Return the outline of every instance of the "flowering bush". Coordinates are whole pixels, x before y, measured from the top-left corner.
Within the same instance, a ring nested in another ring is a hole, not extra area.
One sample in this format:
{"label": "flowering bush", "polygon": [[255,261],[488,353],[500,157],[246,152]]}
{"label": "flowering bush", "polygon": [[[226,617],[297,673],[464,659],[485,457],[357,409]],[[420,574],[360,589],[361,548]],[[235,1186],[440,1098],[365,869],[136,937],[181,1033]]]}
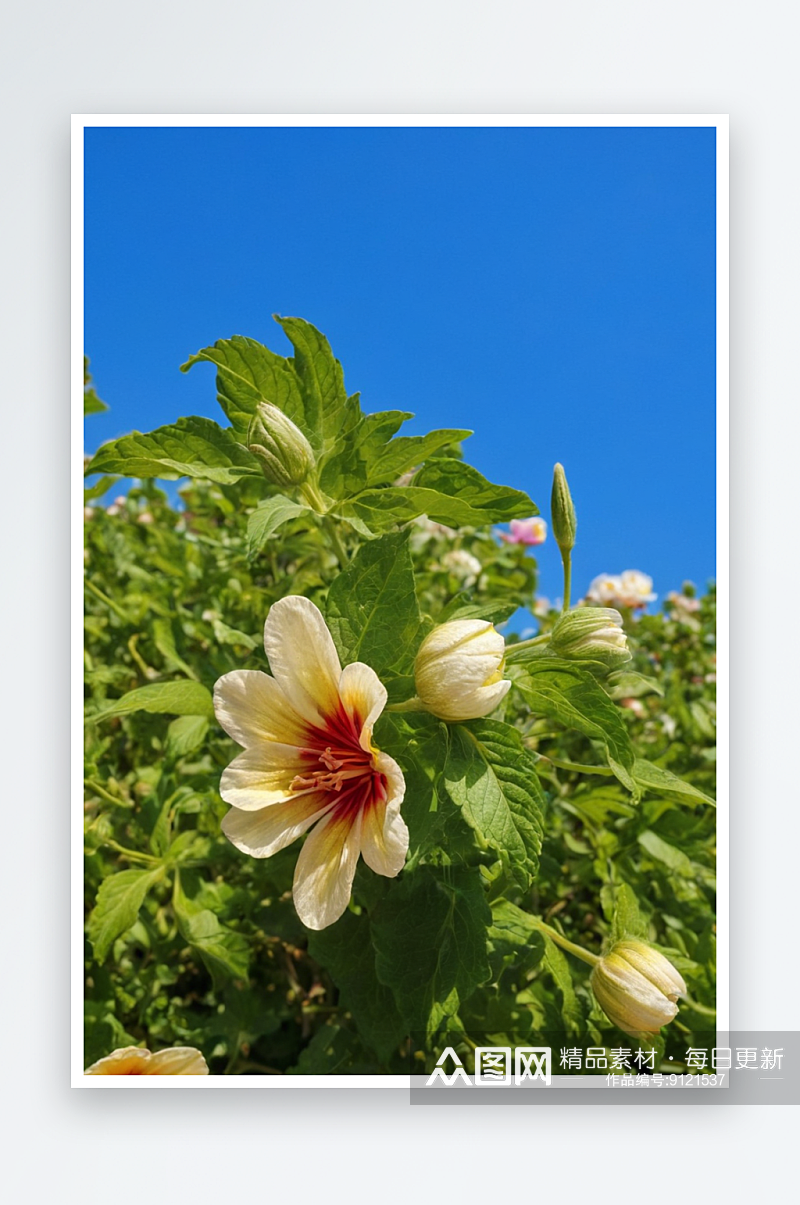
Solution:
{"label": "flowering bush", "polygon": [[[286,360],[251,339],[223,340],[187,361],[214,363],[226,427],[198,417],[105,444],[87,466],[86,520],[86,1066],[139,1046],[142,1065],[169,1049],[196,1048],[213,1074],[404,1073],[428,1068],[447,1044],[465,1055],[475,1044],[630,1044],[631,1017],[645,1017],[648,1042],[676,1068],[685,1049],[714,1027],[714,594],[696,600],[689,586],[660,613],[638,615],[653,585],[642,575],[621,575],[622,595],[569,611],[569,581],[576,520],[563,470],[558,465],[551,523],[565,562],[565,614],[535,601],[534,502],[522,491],[486,481],[462,456],[463,429],[399,436],[406,413],[363,414],[323,336],[300,319],[280,319],[296,353]],[[540,634],[524,641],[503,627],[520,606],[536,611]],[[611,989],[611,971],[631,947],[641,961]],[[107,508],[101,503],[122,475],[140,482]],[[155,481],[184,478],[175,507]],[[653,974],[671,988],[655,1001]]]}

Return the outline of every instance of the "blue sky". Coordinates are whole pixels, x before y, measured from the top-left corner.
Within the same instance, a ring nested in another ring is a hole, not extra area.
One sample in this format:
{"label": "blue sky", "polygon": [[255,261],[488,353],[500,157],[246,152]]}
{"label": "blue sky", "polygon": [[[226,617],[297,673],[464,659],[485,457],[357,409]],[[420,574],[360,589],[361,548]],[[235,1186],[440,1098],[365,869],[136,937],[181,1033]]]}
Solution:
{"label": "blue sky", "polygon": [[[661,600],[688,577],[702,588],[715,572],[715,131],[702,128],[95,129],[85,131],[85,345],[98,392],[112,410],[87,422],[86,449],[133,429],[146,431],[192,412],[220,419],[211,366],[178,372],[189,355],[219,338],[244,333],[287,355],[291,348],[270,314],[299,314],[323,330],[343,364],[348,391],[360,390],[365,411],[396,408],[415,412],[408,434],[442,426],[474,428],[464,454],[488,478],[527,490],[547,519],[553,463],[565,463],[580,523],[572,577],[577,598],[597,574],[635,568],[650,574]],[[554,598],[562,587],[557,549],[550,540],[538,550],[541,592]]]}

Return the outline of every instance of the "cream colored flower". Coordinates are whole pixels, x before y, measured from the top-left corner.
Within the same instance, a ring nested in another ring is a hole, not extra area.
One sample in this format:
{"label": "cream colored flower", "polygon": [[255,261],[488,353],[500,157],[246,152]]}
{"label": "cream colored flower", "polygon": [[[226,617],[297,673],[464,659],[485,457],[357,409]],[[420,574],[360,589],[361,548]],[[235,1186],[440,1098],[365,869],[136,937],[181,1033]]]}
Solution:
{"label": "cream colored flower", "polygon": [[617,942],[608,954],[602,957],[593,969],[590,982],[596,999],[610,1020],[624,1032],[633,1036],[643,1033],[656,1032],[678,1014],[677,999],[686,993],[686,986],[682,977],[669,960],[644,942],[631,939]]}
{"label": "cream colored flower", "polygon": [[423,642],[416,657],[414,669],[417,698],[429,712],[445,720],[458,721],[486,716],[497,707],[510,688],[511,682],[502,678],[506,643],[489,621],[471,619],[447,622],[435,628]]}
{"label": "cream colored flower", "polygon": [[91,1065],[83,1074],[88,1075],[209,1075],[209,1069],[201,1052],[192,1047],[173,1047],[151,1054],[148,1050],[138,1047],[128,1047],[118,1049]]}
{"label": "cream colored flower", "polygon": [[294,876],[293,897],[300,920],[311,929],[323,929],[337,920],[347,908],[359,854],[374,872],[394,878],[404,865],[410,837],[400,813],[406,783],[397,762],[372,744],[372,730],[387,701],[387,691],[369,665],[357,662],[342,668],[331,636],[319,610],[309,599],[290,595],[270,607],[263,640],[273,676],[258,671],[236,670],[222,677],[215,686],[214,705],[218,722],[244,750],[223,772],[219,792],[232,807],[221,823],[224,834],[241,851],[259,859],[269,857],[315,826],[301,849]]}
{"label": "cream colored flower", "polygon": [[625,570],[621,576],[621,603],[632,608],[643,607],[657,598],[657,594],[652,592],[652,578],[638,570]]}

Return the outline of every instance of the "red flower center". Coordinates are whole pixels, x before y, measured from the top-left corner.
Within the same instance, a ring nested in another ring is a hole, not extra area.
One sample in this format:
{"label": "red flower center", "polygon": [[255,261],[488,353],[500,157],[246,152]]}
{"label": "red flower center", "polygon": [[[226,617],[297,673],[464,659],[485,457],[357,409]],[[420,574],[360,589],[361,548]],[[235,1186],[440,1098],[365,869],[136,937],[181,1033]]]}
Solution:
{"label": "red flower center", "polygon": [[336,814],[353,813],[387,798],[386,779],[375,767],[373,755],[361,747],[359,737],[363,723],[340,707],[335,717],[327,717],[325,728],[308,727],[308,743],[302,750],[303,757],[309,761],[308,771],[296,776],[291,783],[291,790],[300,792],[313,790],[333,795]]}

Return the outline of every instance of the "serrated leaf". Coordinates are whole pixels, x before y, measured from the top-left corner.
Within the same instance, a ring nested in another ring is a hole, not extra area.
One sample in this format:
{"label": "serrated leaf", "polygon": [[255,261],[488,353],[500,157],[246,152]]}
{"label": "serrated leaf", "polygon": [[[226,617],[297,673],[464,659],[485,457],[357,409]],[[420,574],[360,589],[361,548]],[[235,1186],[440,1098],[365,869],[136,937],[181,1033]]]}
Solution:
{"label": "serrated leaf", "polygon": [[[451,601],[436,618],[437,623],[466,619],[484,619],[496,625],[504,623],[519,609],[517,604],[494,600],[481,603],[472,602],[470,596],[462,593],[455,596]],[[514,647],[510,644],[509,649]]]}
{"label": "serrated leaf", "polygon": [[649,791],[675,794],[694,801],[704,802],[716,808],[716,801],[712,798],[671,772],[644,759],[636,758],[633,765],[633,776],[639,786]]}
{"label": "serrated leaf", "polygon": [[404,436],[392,439],[370,467],[367,482],[371,486],[391,482],[410,469],[421,465],[433,454],[451,443],[458,443],[472,435],[473,431],[460,429],[440,429],[423,436]]}
{"label": "serrated leaf", "polygon": [[263,479],[258,460],[236,440],[231,430],[222,428],[212,421],[201,417],[187,417],[147,434],[135,432],[101,446],[85,470],[85,476],[99,472],[116,473],[127,477],[174,479],[185,476],[208,479],[221,484],[232,484],[247,476]]}
{"label": "serrated leaf", "polygon": [[[443,486],[442,490],[419,486],[415,477],[415,483],[407,487],[389,487],[382,489],[368,489],[346,501],[340,509],[344,515],[353,515],[373,531],[380,531],[394,525],[408,522],[424,514],[432,520],[455,528],[467,526],[479,528],[491,523],[536,513],[536,508],[526,494],[506,487],[492,486],[474,470],[458,461],[447,458],[430,461],[422,472],[427,473],[429,467],[436,466],[435,478]],[[452,481],[438,468],[452,464],[461,470],[468,469],[488,488],[460,494],[461,479],[452,473]],[[450,488],[452,493],[442,492]]]}
{"label": "serrated leaf", "polygon": [[300,318],[274,316],[296,350],[293,364],[302,393],[305,423],[304,430],[314,450],[323,458],[331,451],[343,432],[353,428],[361,416],[357,398],[348,402],[341,365],[332,352],[327,338],[310,323]]}
{"label": "serrated leaf", "polygon": [[640,939],[646,937],[647,931],[647,924],[641,916],[638,901],[632,888],[627,883],[622,883],[616,888],[614,900],[614,909],[612,923],[612,940],[616,941],[629,937]]}
{"label": "serrated leaf", "polygon": [[160,866],[150,870],[125,870],[110,876],[101,883],[94,908],[88,920],[87,932],[93,947],[96,960],[100,963],[104,961],[114,941],[134,925],[137,919],[139,910],[151,886],[164,876],[164,868]]}
{"label": "serrated leaf", "polygon": [[604,683],[604,687],[611,698],[615,700],[626,698],[638,698],[654,693],[662,697],[664,696],[664,689],[656,679],[631,671],[622,670],[609,675]]}
{"label": "serrated leaf", "polygon": [[109,409],[108,405],[100,399],[93,388],[89,388],[84,390],[84,416],[105,412]]}
{"label": "serrated leaf", "polygon": [[425,866],[395,882],[372,915],[372,934],[377,953],[376,970],[378,979],[392,990],[396,1003],[409,1028],[430,1038],[443,1020],[482,983],[490,977],[486,931],[492,920],[478,868],[453,867],[437,869]]}
{"label": "serrated leaf", "polygon": [[312,513],[306,505],[279,494],[266,499],[260,503],[250,515],[247,524],[247,559],[251,561],[263,550],[268,541],[283,524],[300,515]]}
{"label": "serrated leaf", "polygon": [[212,977],[215,990],[219,990],[230,978],[248,981],[249,944],[243,936],[222,925],[212,911],[199,906],[185,895],[179,886],[174,895],[174,901],[177,923],[182,937],[201,957]]}
{"label": "serrated leaf", "polygon": [[492,903],[492,923],[488,935],[493,948],[506,961],[519,961],[526,969],[530,969],[540,962],[544,954],[544,941],[538,926],[531,916],[509,901],[502,899]]}
{"label": "serrated leaf", "polygon": [[407,1028],[395,1004],[391,990],[379,982],[375,968],[375,954],[368,917],[346,913],[337,923],[325,930],[309,933],[309,953],[329,972],[340,991],[342,1005],[349,1010],[365,1043],[385,1062],[406,1035]]}
{"label": "serrated leaf", "polygon": [[429,460],[414,478],[414,486],[456,497],[483,515],[483,523],[502,522],[515,518],[535,516],[539,513],[536,506],[525,492],[490,482],[470,465],[460,460],[448,457]]}
{"label": "serrated leaf", "polygon": [[468,822],[486,844],[500,855],[508,871],[524,891],[536,876],[543,835],[543,795],[533,759],[524,748],[518,731],[510,725],[486,720],[451,727],[450,745],[444,772],[445,786],[454,803],[461,808]]}
{"label": "serrated leaf", "polygon": [[561,996],[561,1013],[567,1032],[573,1034],[580,1031],[582,1024],[582,1011],[574,989],[569,963],[564,952],[544,933],[544,952],[543,963],[549,972]]}
{"label": "serrated leaf", "polygon": [[181,372],[188,372],[196,363],[209,362],[217,367],[217,399],[237,434],[244,439],[257,406],[261,402],[268,402],[276,406],[301,428],[305,430],[304,405],[299,383],[291,361],[273,352],[258,341],[240,335],[226,340],[220,340],[192,356],[181,367]]}
{"label": "serrated leaf", "polygon": [[355,557],[335,579],[329,590],[327,604],[327,622],[344,663],[364,660],[379,676],[389,670],[399,672],[413,661],[415,643],[421,620],[415,592],[414,572],[408,545],[408,532],[387,535],[363,545]]}
{"label": "serrated leaf", "polygon": [[682,851],[667,842],[650,829],[637,836],[638,842],[652,857],[666,865],[668,869],[684,878],[695,878],[695,871],[691,859]]}
{"label": "serrated leaf", "polygon": [[213,701],[210,691],[199,682],[188,680],[150,684],[130,691],[111,705],[87,719],[87,723],[94,724],[113,717],[140,711],[178,715],[203,716],[209,719],[214,719]]}
{"label": "serrated leaf", "polygon": [[410,412],[386,411],[364,416],[355,428],[339,438],[331,451],[320,475],[320,485],[324,493],[334,499],[342,499],[358,492],[366,486],[370,468],[402,423],[413,416]]}
{"label": "serrated leaf", "polygon": [[534,714],[547,715],[605,745],[610,766],[626,788],[636,795],[637,789],[631,773],[634,762],[634,752],[625,724],[616,707],[590,673],[577,666],[566,666],[563,662],[541,657],[538,661],[514,668],[509,673]]}

